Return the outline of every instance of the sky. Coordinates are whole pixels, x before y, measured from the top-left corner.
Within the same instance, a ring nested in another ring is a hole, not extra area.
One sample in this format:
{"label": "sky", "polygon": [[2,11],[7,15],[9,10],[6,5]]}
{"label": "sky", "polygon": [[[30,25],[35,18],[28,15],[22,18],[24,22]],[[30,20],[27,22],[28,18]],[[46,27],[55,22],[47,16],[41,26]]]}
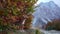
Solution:
{"label": "sky", "polygon": [[38,0],[36,4],[37,5],[42,2],[46,3],[45,2],[53,1],[55,3],[60,7],[60,0]]}

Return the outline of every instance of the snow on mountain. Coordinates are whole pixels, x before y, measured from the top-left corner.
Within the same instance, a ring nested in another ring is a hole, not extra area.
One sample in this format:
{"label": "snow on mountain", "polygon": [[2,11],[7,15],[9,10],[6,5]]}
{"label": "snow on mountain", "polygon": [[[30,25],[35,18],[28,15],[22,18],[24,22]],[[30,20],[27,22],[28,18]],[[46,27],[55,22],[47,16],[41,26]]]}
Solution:
{"label": "snow on mountain", "polygon": [[33,26],[39,27],[45,25],[43,24],[47,24],[48,21],[53,21],[51,20],[60,18],[60,7],[58,7],[53,1],[49,1],[51,2],[43,3],[43,2],[39,4],[37,8],[35,8],[35,12],[33,14],[34,17],[33,22]]}

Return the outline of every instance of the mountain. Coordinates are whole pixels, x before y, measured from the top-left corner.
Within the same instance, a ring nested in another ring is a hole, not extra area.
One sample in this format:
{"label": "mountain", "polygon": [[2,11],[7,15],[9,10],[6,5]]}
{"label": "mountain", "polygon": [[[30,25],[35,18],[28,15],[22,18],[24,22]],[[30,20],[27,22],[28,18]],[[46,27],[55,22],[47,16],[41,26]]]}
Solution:
{"label": "mountain", "polygon": [[47,21],[52,21],[54,19],[59,19],[60,17],[60,7],[57,5],[52,1],[44,3],[43,2],[39,4],[37,8],[35,8],[35,12],[33,14],[34,17],[33,22],[33,26],[37,27],[41,27],[46,24],[49,22]]}

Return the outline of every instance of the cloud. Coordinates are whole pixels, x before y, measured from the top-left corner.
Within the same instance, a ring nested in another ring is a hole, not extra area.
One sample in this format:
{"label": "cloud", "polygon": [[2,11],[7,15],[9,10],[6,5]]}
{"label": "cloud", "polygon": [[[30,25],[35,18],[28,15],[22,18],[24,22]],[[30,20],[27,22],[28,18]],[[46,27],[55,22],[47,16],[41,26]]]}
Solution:
{"label": "cloud", "polygon": [[37,3],[38,4],[42,2],[48,2],[52,0],[38,0]]}
{"label": "cloud", "polygon": [[51,0],[54,1],[60,8],[60,0]]}
{"label": "cloud", "polygon": [[60,0],[38,0],[36,4],[37,5],[42,2],[47,2],[52,1],[58,5],[60,8]]}

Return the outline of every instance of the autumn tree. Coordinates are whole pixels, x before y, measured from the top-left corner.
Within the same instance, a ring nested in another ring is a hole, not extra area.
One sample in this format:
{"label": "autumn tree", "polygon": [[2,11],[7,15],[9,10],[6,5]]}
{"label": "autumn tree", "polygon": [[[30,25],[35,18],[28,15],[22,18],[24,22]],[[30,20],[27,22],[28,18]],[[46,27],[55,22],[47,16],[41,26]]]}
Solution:
{"label": "autumn tree", "polygon": [[33,6],[36,2],[38,0],[0,0],[0,30],[13,29],[23,29],[21,28],[25,29],[29,29],[31,24],[31,23],[33,16],[32,18],[32,14],[34,11],[34,6]]}
{"label": "autumn tree", "polygon": [[54,19],[52,22],[48,22],[48,24],[46,26],[46,30],[60,30],[60,19]]}

